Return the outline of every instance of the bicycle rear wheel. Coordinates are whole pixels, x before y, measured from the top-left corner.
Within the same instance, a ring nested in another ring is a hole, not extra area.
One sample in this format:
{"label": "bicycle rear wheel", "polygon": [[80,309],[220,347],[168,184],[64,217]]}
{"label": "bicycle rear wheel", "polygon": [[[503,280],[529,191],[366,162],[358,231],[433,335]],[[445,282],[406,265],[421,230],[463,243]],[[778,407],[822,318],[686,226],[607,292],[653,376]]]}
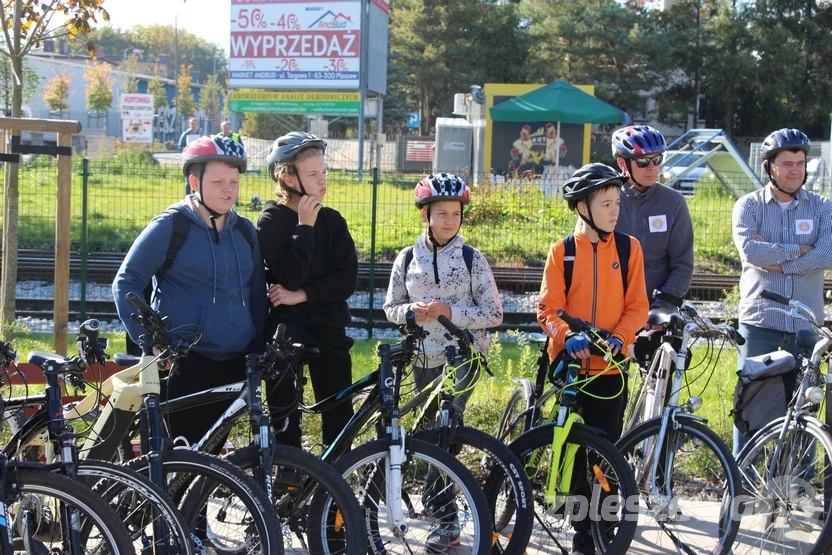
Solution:
{"label": "bicycle rear wheel", "polygon": [[496,436],[499,440],[509,444],[520,436],[525,431],[525,417],[520,417],[520,415],[531,409],[530,403],[530,399],[527,393],[528,389],[522,386],[518,386],[512,392],[500,418]]}
{"label": "bicycle rear wheel", "polygon": [[[823,487],[832,477],[832,438],[824,426],[813,418],[797,415],[791,421],[784,434],[785,417],[775,420],[758,432],[737,457],[744,488],[743,497],[734,505],[732,513],[741,517],[740,528],[733,549],[733,554],[742,555],[756,553],[802,553],[816,555],[828,553],[832,540],[832,513],[829,509],[829,500],[832,490]],[[781,435],[780,450],[776,449]]]}
{"label": "bicycle rear wheel", "polygon": [[[616,445],[630,463],[641,495],[641,506],[646,507],[639,524],[639,532],[632,545],[633,550],[644,551],[666,550],[688,554],[729,554],[740,524],[726,510],[741,492],[739,471],[729,448],[717,434],[701,423],[688,418],[676,418],[667,428],[665,440],[662,446],[657,446],[662,422],[661,416],[644,422],[623,436]],[[659,456],[656,474],[656,490],[653,489],[653,464]]]}

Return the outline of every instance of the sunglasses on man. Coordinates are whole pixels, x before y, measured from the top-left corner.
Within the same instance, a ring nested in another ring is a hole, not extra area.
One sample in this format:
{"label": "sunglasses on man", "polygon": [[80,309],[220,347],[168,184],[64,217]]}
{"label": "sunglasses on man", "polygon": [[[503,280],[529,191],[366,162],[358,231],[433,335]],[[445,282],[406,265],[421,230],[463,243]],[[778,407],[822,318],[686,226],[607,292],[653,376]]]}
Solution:
{"label": "sunglasses on man", "polygon": [[637,167],[641,169],[647,168],[650,164],[651,160],[654,166],[660,166],[663,161],[663,154],[650,158],[640,158],[634,160]]}

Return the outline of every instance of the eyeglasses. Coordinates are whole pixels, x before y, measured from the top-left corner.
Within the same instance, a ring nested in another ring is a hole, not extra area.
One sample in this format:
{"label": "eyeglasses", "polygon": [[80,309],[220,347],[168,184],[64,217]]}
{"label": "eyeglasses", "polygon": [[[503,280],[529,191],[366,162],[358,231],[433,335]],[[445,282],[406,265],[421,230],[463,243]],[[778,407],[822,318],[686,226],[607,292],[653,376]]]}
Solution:
{"label": "eyeglasses", "polygon": [[655,166],[660,166],[663,161],[664,156],[665,155],[661,154],[651,158],[642,158],[634,160],[637,167],[641,169],[647,168],[650,164],[651,160]]}

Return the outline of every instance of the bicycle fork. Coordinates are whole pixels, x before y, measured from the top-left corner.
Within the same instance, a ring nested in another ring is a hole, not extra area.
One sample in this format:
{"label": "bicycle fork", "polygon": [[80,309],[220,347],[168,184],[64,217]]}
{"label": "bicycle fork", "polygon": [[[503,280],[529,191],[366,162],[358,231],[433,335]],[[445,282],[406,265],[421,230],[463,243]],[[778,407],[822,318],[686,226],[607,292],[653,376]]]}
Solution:
{"label": "bicycle fork", "polygon": [[385,479],[387,507],[387,525],[396,537],[402,537],[407,533],[408,528],[402,508],[402,468],[407,459],[405,445],[405,434],[403,428],[398,425],[398,419],[394,419],[391,423],[391,444],[389,448],[390,456],[385,459]]}

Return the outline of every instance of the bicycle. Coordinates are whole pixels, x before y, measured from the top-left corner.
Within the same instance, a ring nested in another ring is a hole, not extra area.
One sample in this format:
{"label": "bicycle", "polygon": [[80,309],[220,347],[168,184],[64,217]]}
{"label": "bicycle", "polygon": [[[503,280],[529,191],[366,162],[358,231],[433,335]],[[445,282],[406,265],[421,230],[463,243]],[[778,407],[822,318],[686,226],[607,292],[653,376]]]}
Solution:
{"label": "bicycle", "polygon": [[[536,526],[528,548],[550,553],[554,552],[567,553],[573,540],[573,522],[585,523],[589,519],[588,527],[597,552],[617,554],[626,552],[635,534],[638,520],[638,490],[627,461],[600,430],[584,425],[578,409],[578,391],[596,376],[581,378],[582,370],[580,362],[569,362],[562,372],[549,375],[556,391],[547,397],[556,401],[547,423],[542,422],[540,398],[529,402],[529,409],[508,421],[515,427],[522,422],[531,427],[508,445],[524,464],[532,485]],[[603,345],[610,334],[560,310],[556,314],[568,324],[571,330],[586,337],[594,354],[611,355]],[[546,376],[548,372],[548,355],[547,366],[540,365],[540,374]],[[621,365],[622,358],[612,358],[612,366]],[[509,424],[507,431],[514,428]]]}
{"label": "bicycle", "polygon": [[[142,432],[144,455],[127,463],[128,467],[148,476],[152,482],[164,489],[180,510],[188,529],[206,548],[280,554],[283,550],[282,535],[270,502],[264,491],[241,469],[219,458],[183,449],[173,449],[170,440],[164,438],[162,420],[159,408],[160,386],[159,368],[183,358],[188,352],[190,345],[170,345],[166,319],[151,311],[137,295],[128,293],[127,299],[139,312],[137,319],[150,333],[141,339],[143,354],[138,364],[114,375],[77,403],[63,410],[65,419],[94,421],[82,438],[81,457],[87,459],[118,460],[118,450],[139,406],[143,405],[146,417]],[[42,409],[14,438],[21,445],[37,445],[47,427],[48,417]],[[164,350],[158,358],[153,353],[154,345]]]}
{"label": "bicycle", "polygon": [[[59,470],[67,476],[84,484],[106,501],[118,515],[130,533],[133,542],[143,550],[162,554],[167,553],[188,554],[196,552],[195,545],[179,511],[162,489],[140,474],[125,467],[102,461],[80,459],[69,429],[64,419],[59,378],[80,390],[85,388],[83,375],[96,363],[103,364],[106,359],[105,349],[107,341],[98,337],[100,326],[98,320],[88,320],[80,325],[81,336],[77,340],[79,357],[64,358],[48,353],[30,353],[27,360],[43,369],[46,380],[46,393],[31,400],[25,397],[6,403],[6,409],[18,414],[34,400],[45,407],[48,423],[43,452],[47,461],[59,460]],[[2,451],[8,457],[38,457],[13,439]],[[22,427],[29,426],[24,420]]]}
{"label": "bicycle", "polygon": [[[290,534],[297,536],[303,552],[316,554],[334,551],[356,555],[366,553],[367,536],[358,501],[344,480],[332,467],[313,455],[298,449],[277,443],[263,408],[261,383],[267,378],[292,380],[287,371],[275,369],[277,359],[293,360],[297,357],[315,357],[317,352],[284,340],[285,327],[281,325],[268,345],[264,355],[249,354],[246,358],[247,374],[246,381],[169,400],[160,404],[161,413],[168,415],[189,407],[211,402],[233,399],[229,407],[203,437],[189,448],[194,451],[218,455],[229,433],[235,425],[248,415],[249,430],[252,440],[250,444],[234,450],[225,459],[252,474],[257,483],[262,485],[271,501],[283,528],[284,549],[294,550]],[[134,436],[145,417],[145,412],[140,410],[139,417],[129,428],[128,436]],[[117,364],[131,364],[133,357],[116,354]],[[142,318],[153,320],[152,312],[142,306]]]}
{"label": "bicycle", "polygon": [[[502,519],[494,524],[495,532],[493,540],[496,546],[507,538],[509,542],[497,548],[505,554],[524,553],[533,528],[533,511],[531,503],[531,484],[522,469],[522,463],[502,442],[482,431],[462,425],[462,402],[455,401],[472,391],[483,371],[491,375],[484,358],[473,347],[473,336],[469,331],[460,329],[443,315],[438,320],[448,331],[447,338],[456,342],[457,346],[449,345],[445,348],[447,364],[438,376],[410,399],[400,409],[401,418],[417,410],[410,428],[413,437],[441,447],[468,463],[469,469],[479,461],[480,482],[488,500],[492,518],[499,513]],[[515,511],[506,515],[505,506],[497,507],[501,499],[505,503],[507,498]],[[438,414],[432,418],[429,408],[438,405]]]}
{"label": "bicycle", "polygon": [[[340,402],[351,402],[358,395],[369,389],[363,402],[337,438],[323,453],[322,459],[333,464],[356,492],[363,510],[369,536],[369,551],[375,553],[438,551],[428,544],[433,533],[450,537],[459,534],[458,543],[476,555],[490,553],[492,537],[487,498],[470,471],[444,449],[407,435],[399,421],[402,412],[399,407],[401,378],[418,350],[418,344],[425,332],[415,322],[415,315],[410,311],[401,329],[405,336],[398,344],[379,344],[378,353],[381,360],[378,369],[357,381],[343,391],[310,406],[301,404],[299,408],[305,413],[320,413]],[[352,443],[372,420],[376,422],[377,439],[352,449]]]}
{"label": "bicycle", "polygon": [[[764,298],[788,306],[788,310],[772,307],[767,310],[782,312],[795,319],[808,322],[820,337],[801,329],[797,334],[797,342],[802,351],[796,363],[796,388],[783,416],[772,421],[757,431],[737,456],[738,463],[745,490],[743,498],[732,507],[732,512],[741,517],[740,530],[734,548],[736,554],[765,552],[827,554],[832,544],[832,512],[829,507],[832,496],[832,444],[830,398],[832,392],[827,385],[829,374],[822,376],[821,365],[828,364],[832,342],[832,330],[819,326],[809,306],[765,289],[760,295]],[[819,419],[825,410],[824,420]]]}
{"label": "bicycle", "polygon": [[[709,319],[700,317],[694,308],[682,300],[656,291],[653,297],[673,303],[677,310],[652,309],[648,323],[664,325],[662,341],[648,368],[640,368],[641,383],[634,392],[625,423],[630,426],[616,444],[632,467],[646,512],[640,526],[640,533],[633,545],[634,549],[663,547],[689,555],[699,553],[730,554],[740,523],[730,515],[730,505],[742,492],[739,470],[727,444],[707,426],[707,420],[695,414],[704,404],[700,396],[691,394],[687,402],[679,403],[680,394],[699,378],[688,380],[687,362],[690,343],[704,338],[711,344],[716,338],[735,346],[742,345],[744,340],[731,325],[714,325]],[[716,368],[717,358],[712,366],[708,361],[699,377]],[[670,343],[680,334],[680,348],[678,353]],[[672,375],[668,392],[667,381]]]}
{"label": "bicycle", "polygon": [[[63,474],[65,467],[64,463],[46,464],[36,462],[11,460],[4,454],[0,454],[0,553],[11,555],[21,551],[38,554],[56,553],[105,553],[130,555],[135,552],[131,537],[115,512],[91,490]],[[3,369],[2,384],[8,383],[8,367],[16,364],[17,353],[0,340],[0,365]],[[5,407],[5,399],[0,394],[0,413]]]}

